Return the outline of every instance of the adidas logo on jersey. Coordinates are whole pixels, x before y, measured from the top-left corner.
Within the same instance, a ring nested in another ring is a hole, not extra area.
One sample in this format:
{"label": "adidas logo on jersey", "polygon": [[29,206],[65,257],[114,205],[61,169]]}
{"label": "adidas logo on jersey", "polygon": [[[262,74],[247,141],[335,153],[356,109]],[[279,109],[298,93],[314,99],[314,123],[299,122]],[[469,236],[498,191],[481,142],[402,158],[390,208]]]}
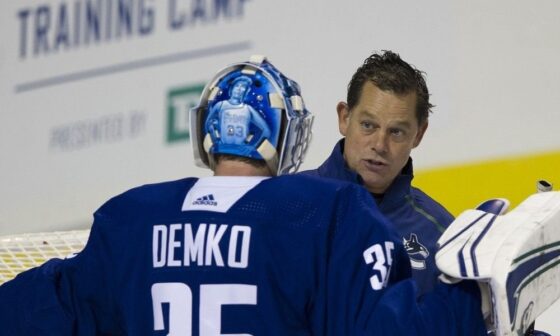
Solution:
{"label": "adidas logo on jersey", "polygon": [[208,205],[217,206],[217,201],[215,201],[214,196],[211,194],[201,197],[196,199],[192,204],[195,205]]}

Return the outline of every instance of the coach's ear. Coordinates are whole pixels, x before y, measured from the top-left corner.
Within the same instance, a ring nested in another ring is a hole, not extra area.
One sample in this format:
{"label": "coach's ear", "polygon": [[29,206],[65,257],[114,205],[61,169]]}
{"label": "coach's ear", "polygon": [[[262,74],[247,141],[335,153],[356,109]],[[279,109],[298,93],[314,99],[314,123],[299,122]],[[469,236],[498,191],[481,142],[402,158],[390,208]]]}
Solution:
{"label": "coach's ear", "polygon": [[340,135],[346,136],[347,129],[349,124],[350,112],[350,111],[346,102],[340,101],[337,105],[338,123]]}
{"label": "coach's ear", "polygon": [[425,133],[428,127],[428,122],[426,119],[426,121],[421,124],[423,125],[419,125],[418,131],[415,137],[413,144],[413,148],[415,148],[419,145],[422,140]]}

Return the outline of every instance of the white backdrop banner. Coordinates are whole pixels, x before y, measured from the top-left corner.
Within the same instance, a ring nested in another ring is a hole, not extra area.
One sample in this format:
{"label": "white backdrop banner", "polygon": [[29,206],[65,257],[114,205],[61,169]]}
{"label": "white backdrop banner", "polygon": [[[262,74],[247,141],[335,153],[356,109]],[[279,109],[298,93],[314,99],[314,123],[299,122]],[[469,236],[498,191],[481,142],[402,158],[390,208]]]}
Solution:
{"label": "white backdrop banner", "polygon": [[393,2],[389,1],[203,0],[19,0],[0,3],[0,195],[0,234],[84,227],[90,225],[91,213],[109,197],[140,184],[191,176],[210,173],[194,167],[189,141],[187,110],[195,104],[206,81],[227,64],[248,59],[251,54],[264,54],[288,76],[300,82],[307,107],[315,114],[314,139],[303,169],[319,166],[338,139],[335,108],[337,101],[345,100],[346,86],[353,72],[372,51],[390,49],[400,53],[403,58],[426,72],[435,107],[426,137],[414,156],[417,168],[480,160],[504,155],[529,153],[560,148],[557,127],[560,117],[555,111],[560,104],[560,69],[558,65],[560,26],[555,15],[560,9],[557,2],[522,3],[476,1],[462,4],[441,0]]}
{"label": "white backdrop banner", "polygon": [[[338,139],[335,105],[345,99],[347,83],[355,70],[372,51],[391,49],[425,72],[435,108],[423,143],[414,153],[416,167],[435,167],[513,155],[560,149],[558,130],[560,123],[560,67],[557,59],[560,52],[560,2],[551,0],[535,2],[490,1],[482,0],[456,2],[443,0],[409,1],[357,0],[350,1],[246,0],[20,0],[0,2],[0,235],[90,227],[92,212],[110,197],[138,185],[196,175],[209,175],[208,171],[194,168],[189,141],[187,110],[195,104],[206,81],[225,65],[247,59],[252,54],[265,54],[278,68],[301,85],[306,105],[315,114],[314,137],[303,169],[319,166]],[[537,324],[554,333],[556,310]]]}

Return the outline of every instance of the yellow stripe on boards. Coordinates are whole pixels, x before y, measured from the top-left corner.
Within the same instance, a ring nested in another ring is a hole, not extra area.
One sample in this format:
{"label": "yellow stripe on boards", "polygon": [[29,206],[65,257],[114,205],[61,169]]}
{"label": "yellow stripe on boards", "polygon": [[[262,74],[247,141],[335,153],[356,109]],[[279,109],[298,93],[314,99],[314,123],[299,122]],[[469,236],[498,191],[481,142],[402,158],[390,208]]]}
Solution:
{"label": "yellow stripe on boards", "polygon": [[448,209],[455,217],[464,210],[473,208],[485,200],[498,197],[507,199],[511,202],[510,209],[516,206],[530,195],[536,192],[536,182],[543,179],[553,184],[553,190],[560,190],[560,151],[535,155],[512,157],[488,161],[419,171],[415,173],[413,184],[421,189]]}

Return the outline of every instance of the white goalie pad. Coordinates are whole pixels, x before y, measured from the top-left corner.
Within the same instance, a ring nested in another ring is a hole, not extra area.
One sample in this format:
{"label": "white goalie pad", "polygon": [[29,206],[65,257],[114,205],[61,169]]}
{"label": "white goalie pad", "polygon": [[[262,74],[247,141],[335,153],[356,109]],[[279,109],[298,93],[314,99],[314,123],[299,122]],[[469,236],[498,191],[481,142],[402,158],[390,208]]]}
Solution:
{"label": "white goalie pad", "polygon": [[532,195],[511,211],[504,215],[497,215],[479,210],[468,210],[461,214],[449,227],[438,241],[440,248],[436,255],[436,262],[439,269],[449,277],[475,280],[489,284],[491,293],[493,314],[492,318],[493,328],[497,335],[521,335],[537,317],[560,297],[560,192],[545,192]]}

